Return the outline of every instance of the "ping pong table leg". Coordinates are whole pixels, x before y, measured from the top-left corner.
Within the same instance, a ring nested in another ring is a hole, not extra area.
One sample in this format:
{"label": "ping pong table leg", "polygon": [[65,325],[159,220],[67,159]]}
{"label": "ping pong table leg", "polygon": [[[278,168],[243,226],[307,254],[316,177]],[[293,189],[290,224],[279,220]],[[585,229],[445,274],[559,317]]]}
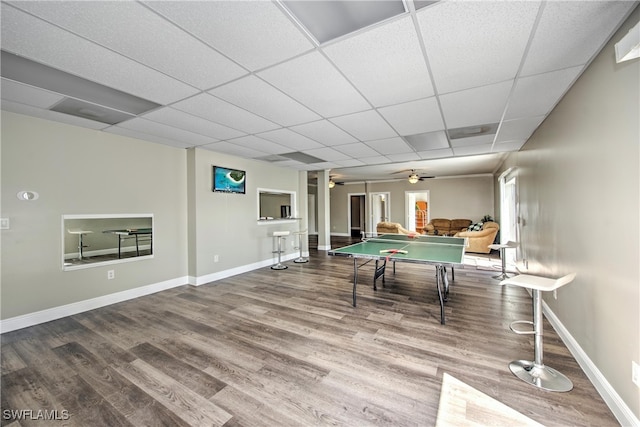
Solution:
{"label": "ping pong table leg", "polygon": [[[388,262],[384,258],[382,266],[379,267],[379,260],[375,260],[375,269],[373,283],[373,290],[377,290],[376,282],[377,278],[382,277],[383,288],[385,285],[385,275],[386,263]],[[395,263],[394,261],[394,265],[395,267]]]}
{"label": "ping pong table leg", "polygon": [[445,291],[443,288],[444,282],[441,275],[445,274],[446,276],[446,271],[444,271],[444,267],[441,265],[436,265],[436,282],[438,293],[440,306],[441,316],[441,324],[445,325],[444,303],[445,299],[444,295]]}
{"label": "ping pong table leg", "polygon": [[357,258],[353,258],[354,262],[354,272],[353,293],[353,306],[356,307],[356,288],[358,273]]}

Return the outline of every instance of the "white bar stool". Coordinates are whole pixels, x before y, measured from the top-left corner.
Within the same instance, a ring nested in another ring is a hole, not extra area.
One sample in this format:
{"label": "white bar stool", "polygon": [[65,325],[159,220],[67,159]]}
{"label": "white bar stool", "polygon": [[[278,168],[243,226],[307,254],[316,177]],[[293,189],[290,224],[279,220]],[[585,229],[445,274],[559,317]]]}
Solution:
{"label": "white bar stool", "polygon": [[[518,334],[534,334],[534,361],[521,360],[513,361],[508,365],[514,375],[528,383],[544,390],[563,392],[570,391],[573,387],[572,382],[564,375],[554,369],[543,364],[543,335],[542,302],[541,291],[552,291],[573,281],[577,273],[572,273],[557,279],[554,279],[523,274],[501,281],[499,285],[513,285],[531,289],[533,296],[533,322],[521,320],[512,322],[510,326],[511,330]],[[533,330],[529,331],[518,330],[514,325],[525,324],[533,325]]]}
{"label": "white bar stool", "polygon": [[303,253],[302,236],[307,234],[307,229],[303,230],[297,231],[292,234],[297,235],[298,235],[298,245],[299,253],[299,257],[293,261],[295,262],[293,263],[305,263],[309,261],[308,258],[303,257]]}
{"label": "white bar stool", "polygon": [[487,247],[493,250],[500,250],[501,266],[501,274],[493,277],[494,279],[503,280],[512,277],[506,273],[506,265],[505,250],[511,248],[517,248],[517,242],[509,241],[505,244],[492,244]]}
{"label": "white bar stool", "polygon": [[271,269],[278,270],[283,270],[289,267],[281,263],[281,255],[284,251],[282,249],[282,240],[287,238],[286,236],[290,235],[290,231],[273,231],[273,237],[277,239],[277,244],[278,250],[273,252],[278,254],[278,263],[272,266],[271,265]]}
{"label": "white bar stool", "polygon": [[83,248],[88,247],[87,245],[84,245],[83,240],[84,235],[93,233],[94,232],[89,230],[75,229],[68,229],[68,233],[78,235],[78,245],[79,255],[78,259],[82,260],[83,258]]}

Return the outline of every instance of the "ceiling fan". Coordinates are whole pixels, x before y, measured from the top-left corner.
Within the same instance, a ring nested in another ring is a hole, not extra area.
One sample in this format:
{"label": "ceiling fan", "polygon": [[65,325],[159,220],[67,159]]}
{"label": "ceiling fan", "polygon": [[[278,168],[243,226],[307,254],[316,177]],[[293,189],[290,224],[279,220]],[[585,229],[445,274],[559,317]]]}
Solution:
{"label": "ceiling fan", "polygon": [[410,172],[410,175],[408,176],[408,180],[411,184],[415,184],[419,181],[423,181],[424,179],[428,179],[435,178],[435,176],[422,176],[416,173],[415,169],[411,169],[409,170],[405,170],[397,172],[395,173],[403,173]]}
{"label": "ceiling fan", "polygon": [[335,187],[335,185],[344,185],[344,182],[337,182],[333,180],[333,176],[330,176],[329,181],[329,187],[330,189]]}

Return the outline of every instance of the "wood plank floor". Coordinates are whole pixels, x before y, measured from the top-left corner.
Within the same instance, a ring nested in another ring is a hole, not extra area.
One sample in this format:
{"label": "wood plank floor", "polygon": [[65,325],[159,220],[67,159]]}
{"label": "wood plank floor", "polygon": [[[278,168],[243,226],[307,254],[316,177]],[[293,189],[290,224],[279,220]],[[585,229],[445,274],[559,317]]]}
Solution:
{"label": "wood plank floor", "polygon": [[[1,425],[138,426],[299,426],[322,425],[353,426],[436,426],[443,378],[449,376],[547,426],[618,426],[609,409],[545,319],[544,362],[567,375],[575,385],[569,393],[542,392],[516,378],[507,367],[511,360],[533,358],[533,338],[512,333],[507,325],[513,320],[531,318],[531,300],[524,289],[496,286],[495,271],[483,271],[471,266],[457,269],[446,309],[447,325],[440,324],[433,268],[399,263],[395,276],[388,274],[385,288],[372,289],[372,264],[362,268],[359,278],[357,309],[351,306],[352,261],[312,250],[309,264],[286,263],[290,268],[280,271],[265,268],[197,287],[185,286],[2,335]],[[499,425],[501,420],[481,413],[483,403],[464,402],[463,418],[446,422],[457,425]],[[38,410],[66,419],[55,421],[34,420]],[[17,421],[6,414],[21,414],[32,409],[31,417]]]}

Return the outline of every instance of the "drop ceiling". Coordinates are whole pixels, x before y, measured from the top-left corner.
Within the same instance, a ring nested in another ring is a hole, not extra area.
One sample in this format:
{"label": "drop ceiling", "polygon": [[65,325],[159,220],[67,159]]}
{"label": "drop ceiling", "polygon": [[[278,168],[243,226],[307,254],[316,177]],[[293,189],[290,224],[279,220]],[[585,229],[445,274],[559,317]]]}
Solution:
{"label": "drop ceiling", "polygon": [[[632,1],[366,1],[367,9],[384,3],[392,13],[364,22],[364,29],[316,31],[323,23],[306,21],[324,15],[328,3],[342,8],[338,12],[345,22],[358,2],[276,1],[1,1],[2,109],[180,148],[195,147],[305,171],[328,170],[340,181],[382,179],[400,170],[415,169],[437,177],[494,172],[508,152],[519,150],[638,3]],[[48,73],[30,80],[9,67],[13,60],[22,61]],[[91,97],[72,89],[92,86],[108,92],[107,98]],[[146,108],[132,110],[112,98],[120,93]],[[57,75],[71,77],[71,84],[47,84]]]}

